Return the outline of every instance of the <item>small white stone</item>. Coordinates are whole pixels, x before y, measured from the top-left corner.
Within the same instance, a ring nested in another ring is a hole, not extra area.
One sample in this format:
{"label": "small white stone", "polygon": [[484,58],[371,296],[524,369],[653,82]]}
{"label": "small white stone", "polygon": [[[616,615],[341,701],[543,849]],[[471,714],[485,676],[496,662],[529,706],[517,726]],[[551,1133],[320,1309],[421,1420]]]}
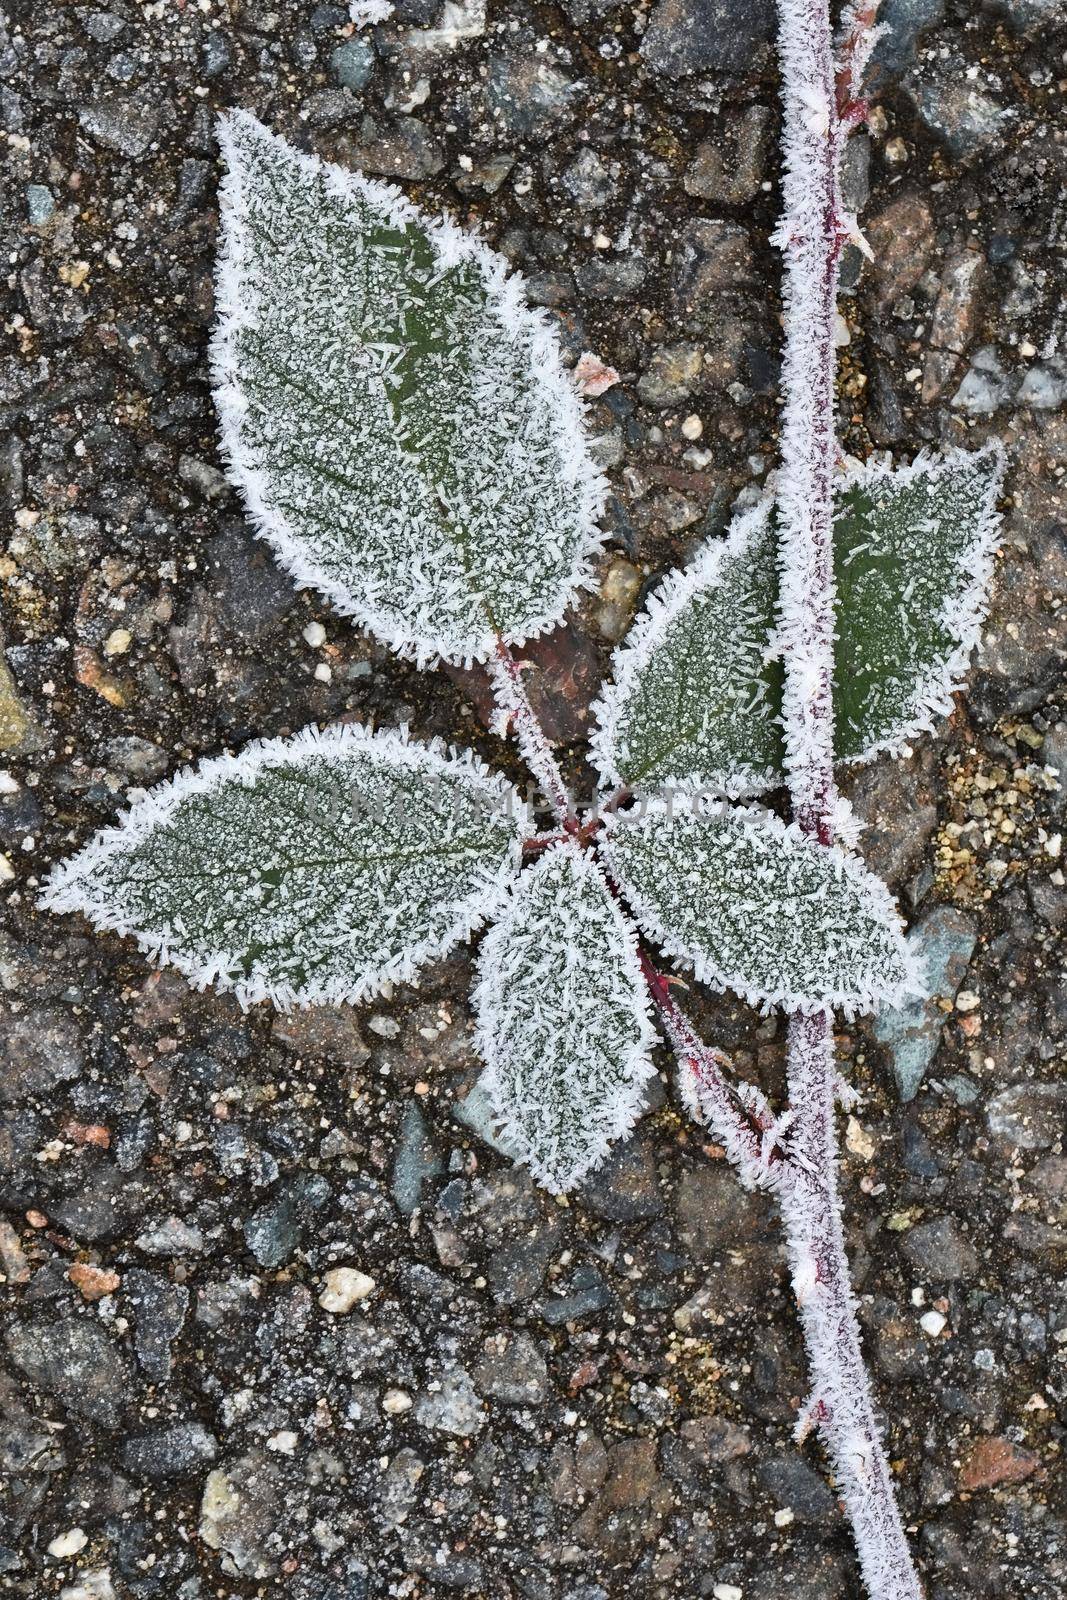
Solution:
{"label": "small white stone", "polygon": [[980,1006],[980,996],[972,990],[961,990],[956,997],[955,1007],[958,1012],[967,1013],[975,1011]]}
{"label": "small white stone", "polygon": [[938,1311],[931,1309],[920,1318],[920,1325],[926,1334],[932,1338],[938,1337],[946,1326],[946,1317]]}
{"label": "small white stone", "polygon": [[6,854],[0,853],[0,883],[4,883],[12,881],[16,875],[15,870]]}
{"label": "small white stone", "polygon": [[311,621],[303,630],[303,637],[309,646],[313,648],[319,648],[326,640],[326,631],[323,625],[317,621]]}
{"label": "small white stone", "polygon": [[318,1298],[319,1306],[335,1315],[345,1315],[359,1302],[367,1298],[376,1288],[376,1281],[366,1273],[352,1267],[339,1267],[330,1270],[325,1274],[323,1291]]}
{"label": "small white stone", "polygon": [[314,677],[318,682],[329,683],[332,679],[332,669],[326,662],[321,662],[314,668]]}
{"label": "small white stone", "polygon": [[700,418],[695,414],[690,414],[682,421],[681,432],[687,440],[694,441],[702,436],[703,424]]}
{"label": "small white stone", "polygon": [[738,1586],[723,1583],[715,1585],[713,1591],[713,1600],[743,1600],[743,1591]]}
{"label": "small white stone", "polygon": [[413,1402],[411,1396],[401,1389],[391,1388],[386,1391],[382,1401],[382,1410],[389,1415],[399,1415],[411,1409]]}
{"label": "small white stone", "polygon": [[277,1453],[294,1455],[298,1441],[298,1434],[290,1430],[281,1430],[266,1440],[267,1449]]}
{"label": "small white stone", "polygon": [[773,1520],[776,1527],[783,1528],[792,1524],[795,1519],[793,1510],[788,1507],[775,1511]]}
{"label": "small white stone", "polygon": [[10,771],[4,769],[0,771],[0,794],[7,795],[13,795],[19,793],[19,785],[17,780]]}
{"label": "small white stone", "polygon": [[87,1535],[81,1527],[76,1527],[63,1534],[59,1535],[50,1542],[47,1548],[50,1555],[58,1559],[66,1558],[74,1555],[84,1549],[88,1542]]}
{"label": "small white stone", "polygon": [[128,629],[120,627],[113,630],[109,635],[104,644],[104,654],[109,657],[120,656],[129,650],[133,641],[132,635]]}

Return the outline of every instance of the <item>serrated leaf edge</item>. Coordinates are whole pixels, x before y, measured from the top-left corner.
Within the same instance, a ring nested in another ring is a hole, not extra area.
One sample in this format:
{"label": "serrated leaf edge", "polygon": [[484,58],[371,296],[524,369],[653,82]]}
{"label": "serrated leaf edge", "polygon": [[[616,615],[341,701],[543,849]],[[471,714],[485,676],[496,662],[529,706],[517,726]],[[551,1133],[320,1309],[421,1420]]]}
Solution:
{"label": "serrated leaf edge", "polygon": [[839,1010],[850,1020],[858,1014],[893,1008],[926,993],[922,963],[906,940],[897,904],[885,884],[856,856],[836,845],[824,846],[815,843],[795,825],[758,806],[736,806],[710,799],[694,799],[686,813],[701,819],[728,815],[750,831],[805,850],[826,853],[836,870],[861,888],[873,911],[894,936],[901,977],[894,983],[879,987],[834,991],[816,996],[787,989],[765,990],[750,985],[740,973],[725,970],[700,952],[694,952],[661,928],[654,907],[634,888],[613,848],[614,836],[627,826],[654,828],[681,816],[676,801],[649,801],[639,817],[623,811],[605,819],[601,848],[643,935],[671,959],[692,969],[700,981],[716,991],[732,991],[765,1014],[777,1008],[810,1015]]}
{"label": "serrated leaf edge", "polygon": [[938,669],[918,682],[912,697],[910,718],[897,733],[866,748],[861,755],[839,761],[837,765],[864,766],[883,754],[898,756],[904,752],[909,741],[922,733],[935,732],[938,721],[953,711],[953,695],[963,687],[973,649],[979,641],[981,625],[989,607],[990,587],[996,553],[1000,544],[1000,518],[997,505],[1008,456],[1000,440],[990,440],[976,451],[957,446],[939,455],[921,451],[909,465],[896,465],[890,460],[848,465],[834,488],[863,488],[890,479],[904,484],[920,476],[943,478],[962,465],[973,465],[987,455],[995,464],[986,484],[978,523],[968,544],[953,565],[967,580],[960,594],[947,596],[938,620],[956,636],[957,643]]}
{"label": "serrated leaf edge", "polygon": [[608,535],[597,526],[608,492],[607,481],[589,457],[584,406],[561,362],[557,336],[547,316],[525,302],[523,278],[477,237],[459,229],[448,216],[426,217],[396,188],[302,152],[245,110],[235,109],[218,116],[218,137],[226,169],[220,185],[220,244],[215,273],[216,322],[209,349],[213,393],[220,420],[221,451],[258,535],[268,543],[280,565],[300,587],[314,587],[342,615],[353,619],[401,656],[427,668],[442,659],[468,666],[491,655],[498,642],[489,630],[473,651],[456,652],[442,639],[399,629],[391,618],[347,586],[329,577],[306,553],[287,519],[270,505],[266,476],[243,443],[240,423],[245,407],[233,339],[246,315],[240,290],[246,240],[240,154],[235,149],[231,128],[242,124],[267,142],[282,146],[287,156],[311,175],[326,172],[331,190],[344,200],[361,198],[385,211],[392,225],[403,230],[410,222],[427,231],[443,268],[469,261],[477,268],[487,289],[489,308],[503,326],[529,337],[529,379],[547,395],[554,410],[565,478],[573,484],[584,534],[559,604],[505,641],[515,645],[558,626],[579,590],[595,590],[594,563]]}
{"label": "serrated leaf edge", "polygon": [[[590,755],[606,789],[625,785],[617,761],[619,724],[627,703],[650,660],[662,644],[665,634],[696,594],[714,587],[719,582],[725,562],[741,558],[754,536],[763,528],[773,507],[772,498],[766,497],[734,518],[725,538],[712,538],[702,545],[690,565],[672,570],[646,601],[645,607],[612,657],[611,676],[592,708],[594,727],[590,741]],[[681,771],[662,782],[688,792],[711,788],[730,798],[756,794],[781,781],[781,774],[772,768],[760,769],[743,765],[731,770],[696,775]]]}
{"label": "serrated leaf edge", "polygon": [[[489,1095],[498,1129],[521,1153],[515,1158],[527,1165],[539,1183],[553,1193],[564,1193],[601,1165],[610,1152],[610,1144],[629,1133],[637,1121],[643,1084],[657,1071],[648,1054],[659,1039],[652,1021],[651,1003],[638,960],[638,933],[611,892],[595,859],[570,840],[554,846],[522,874],[509,890],[508,901],[483,939],[477,956],[476,979],[471,995],[475,1021],[475,1044],[486,1066],[481,1081]],[[637,1004],[634,1011],[641,1035],[621,1065],[631,1093],[621,1100],[605,1135],[605,1150],[589,1164],[573,1169],[563,1183],[527,1150],[521,1130],[504,1098],[500,1081],[499,1031],[496,1027],[496,998],[510,982],[504,959],[509,930],[519,911],[523,881],[529,876],[546,873],[562,852],[568,854],[581,874],[597,879],[615,920],[625,970],[634,982]]]}
{"label": "serrated leaf edge", "polygon": [[[212,986],[234,993],[242,1009],[267,999],[279,1010],[366,1001],[392,983],[409,981],[425,963],[440,957],[478,931],[504,901],[521,865],[522,843],[534,829],[520,796],[505,779],[491,771],[470,751],[448,747],[441,740],[413,741],[406,726],[377,732],[358,723],[322,727],[312,724],[291,737],[256,740],[236,755],[221,755],[185,768],[135,799],[116,824],[100,830],[76,854],[52,866],[39,895],[40,906],[52,912],[84,914],[96,928],[131,937],[152,963],[176,967],[197,990]],[[517,824],[510,857],[456,908],[455,919],[440,940],[420,940],[385,965],[378,973],[358,983],[329,982],[300,988],[232,976],[240,963],[234,952],[220,951],[205,964],[169,947],[159,932],[135,926],[94,890],[94,870],[115,851],[135,847],[158,826],[167,822],[184,800],[237,780],[250,786],[261,773],[274,767],[297,765],[314,756],[337,757],[368,747],[389,757],[393,764],[433,773],[463,771],[502,806],[511,806]]]}

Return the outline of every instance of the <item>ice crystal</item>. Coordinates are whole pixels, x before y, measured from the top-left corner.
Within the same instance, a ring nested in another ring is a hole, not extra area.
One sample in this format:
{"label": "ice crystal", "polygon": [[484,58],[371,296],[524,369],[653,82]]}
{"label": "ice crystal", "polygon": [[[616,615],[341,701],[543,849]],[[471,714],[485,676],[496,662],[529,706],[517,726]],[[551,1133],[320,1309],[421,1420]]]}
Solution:
{"label": "ice crystal", "polygon": [[838,1007],[850,1014],[897,1002],[922,988],[888,889],[853,857],[815,843],[765,810],[674,798],[609,818],[605,857],[643,931],[672,957],[693,967],[701,981],[737,992],[752,1004],[812,1012]]}
{"label": "ice crystal", "polygon": [[553,848],[519,879],[506,910],[484,938],[479,957],[479,980],[474,994],[479,1048],[488,1065],[484,1081],[506,1135],[541,1183],[554,1192],[563,1192],[602,1161],[612,1141],[628,1132],[637,1116],[643,1083],[652,1071],[648,1052],[654,1036],[647,1014],[648,1000],[637,960],[635,931],[613,898],[595,862],[569,842]]}
{"label": "ice crystal", "polygon": [[425,219],[394,189],[302,154],[242,111],[221,118],[220,139],[228,170],[222,192],[223,248],[218,271],[219,324],[213,344],[214,381],[226,455],[259,529],[286,568],[394,647],[420,660],[484,658],[500,636],[515,642],[553,626],[589,574],[589,559],[603,540],[595,526],[604,487],[586,448],[580,402],[560,363],[556,338],[545,318],[524,306],[521,284],[502,259],[448,222]]}
{"label": "ice crystal", "polygon": [[498,908],[519,865],[526,819],[515,791],[471,757],[408,741],[404,732],[372,732],[347,725],[263,742],[186,771],[137,800],[119,826],[106,829],[52,874],[43,902],[54,910],[85,912],[98,926],[133,935],[143,950],[183,971],[195,984],[233,988],[243,1003],[269,998],[280,1006],[363,999],[377,992],[385,981],[404,979],[466,937]]}
{"label": "ice crystal", "polygon": [[[836,487],[833,555],[836,585],[833,695],[836,758],[861,761],[899,748],[949,710],[978,633],[996,541],[996,499],[1004,466],[999,446],[975,452],[953,451],[940,458],[919,457],[910,467],[859,466],[842,475]],[[709,541],[689,568],[669,575],[615,658],[614,683],[602,697],[593,749],[606,784],[634,786],[695,785],[733,795],[752,793],[779,781],[785,768],[781,727],[782,665],[770,648],[778,596],[778,522],[768,501],[737,518],[726,541]]]}

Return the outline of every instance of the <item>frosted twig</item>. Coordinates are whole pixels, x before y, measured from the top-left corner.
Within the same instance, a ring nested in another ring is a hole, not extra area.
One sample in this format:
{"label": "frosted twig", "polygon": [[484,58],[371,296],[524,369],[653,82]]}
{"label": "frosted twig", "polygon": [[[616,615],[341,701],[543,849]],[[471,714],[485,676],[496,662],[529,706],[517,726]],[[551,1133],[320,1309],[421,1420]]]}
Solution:
{"label": "frosted twig", "polygon": [[[802,830],[826,846],[833,841],[838,802],[833,763],[833,476],[837,455],[834,412],[835,360],[834,327],[841,250],[850,230],[841,202],[840,165],[862,68],[869,53],[875,6],[856,3],[847,12],[842,63],[835,62],[827,0],[778,0],[785,167],[783,216],[776,238],[785,254],[782,463],[779,485],[782,583],[777,642],[785,663],[783,707],[787,775],[795,820]],[[863,1577],[872,1600],[920,1600],[921,1591],[901,1522],[860,1347],[841,1222],[834,1115],[838,1077],[834,1063],[831,1014],[790,1016],[788,1078],[792,1144],[803,1173],[778,1193],[816,1397],[811,1413],[825,1442],[854,1530]]]}
{"label": "frosted twig", "polygon": [[548,740],[530,702],[523,680],[523,662],[517,661],[504,640],[498,640],[496,652],[490,663],[494,692],[498,704],[512,724],[522,754],[543,789],[557,819],[570,833],[576,820],[574,804]]}

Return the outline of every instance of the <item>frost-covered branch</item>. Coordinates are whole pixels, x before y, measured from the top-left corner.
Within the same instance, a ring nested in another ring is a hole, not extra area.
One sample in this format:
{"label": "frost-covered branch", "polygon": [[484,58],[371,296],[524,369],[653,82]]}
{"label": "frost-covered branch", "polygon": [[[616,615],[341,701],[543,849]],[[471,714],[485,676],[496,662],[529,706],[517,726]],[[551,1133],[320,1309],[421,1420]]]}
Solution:
{"label": "frost-covered branch", "polygon": [[[833,480],[836,462],[834,329],[841,249],[855,229],[841,205],[840,165],[849,127],[855,121],[859,79],[871,45],[874,6],[856,3],[846,14],[842,60],[835,60],[827,0],[778,0],[785,168],[783,216],[776,238],[785,255],[782,462],[778,488],[781,547],[780,617],[777,640],[785,665],[783,708],[786,771],[796,824],[825,847],[833,843],[838,806],[834,769],[834,653]],[[803,1174],[779,1190],[814,1387],[810,1417],[823,1437],[851,1518],[863,1575],[872,1600],[918,1600],[921,1594],[898,1511],[862,1358],[845,1253],[837,1179],[836,1086],[831,1013],[825,1010],[790,1016],[788,1081],[791,1141]]]}
{"label": "frost-covered branch", "polygon": [[575,818],[574,804],[547,737],[529,699],[523,680],[523,663],[516,659],[507,645],[500,639],[490,664],[494,693],[505,722],[513,727],[522,755],[545,793],[558,822],[573,825]]}

